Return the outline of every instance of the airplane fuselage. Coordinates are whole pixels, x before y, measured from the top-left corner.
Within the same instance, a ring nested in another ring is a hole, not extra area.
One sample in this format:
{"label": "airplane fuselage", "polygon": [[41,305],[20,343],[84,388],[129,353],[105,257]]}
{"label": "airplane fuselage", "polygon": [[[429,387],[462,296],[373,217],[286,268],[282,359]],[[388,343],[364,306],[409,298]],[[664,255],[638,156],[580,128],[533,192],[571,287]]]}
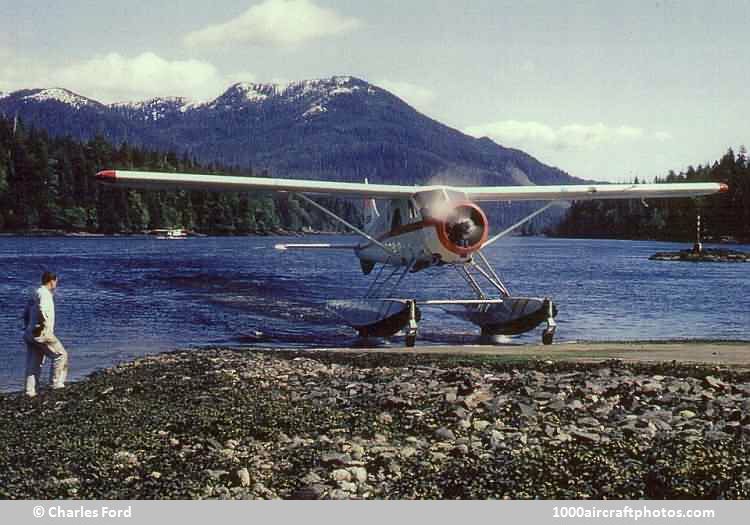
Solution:
{"label": "airplane fuselage", "polygon": [[431,191],[415,193],[414,197],[383,200],[379,210],[373,205],[366,212],[365,232],[380,242],[382,246],[372,242],[364,243],[354,252],[365,264],[412,265],[418,269],[441,264],[461,264],[470,261],[473,253],[478,250],[488,238],[488,222],[483,211],[459,192]]}

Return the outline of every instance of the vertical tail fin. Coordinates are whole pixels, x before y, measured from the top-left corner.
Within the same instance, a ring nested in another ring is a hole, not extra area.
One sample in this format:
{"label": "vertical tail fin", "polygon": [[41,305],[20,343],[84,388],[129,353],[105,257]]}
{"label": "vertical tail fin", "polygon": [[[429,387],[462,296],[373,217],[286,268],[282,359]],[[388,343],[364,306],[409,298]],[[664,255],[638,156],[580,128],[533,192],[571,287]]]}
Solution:
{"label": "vertical tail fin", "polygon": [[[369,224],[375,220],[379,215],[375,199],[371,198],[365,198],[363,201],[363,207],[364,223],[365,225]],[[368,180],[369,179],[365,178],[363,183],[368,184]]]}

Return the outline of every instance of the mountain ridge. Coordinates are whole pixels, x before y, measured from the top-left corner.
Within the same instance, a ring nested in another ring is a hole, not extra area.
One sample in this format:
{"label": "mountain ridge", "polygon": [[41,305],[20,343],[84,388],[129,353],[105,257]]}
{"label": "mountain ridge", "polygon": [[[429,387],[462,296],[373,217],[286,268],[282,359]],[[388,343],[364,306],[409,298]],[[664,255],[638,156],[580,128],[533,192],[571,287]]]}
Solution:
{"label": "mountain ridge", "polygon": [[242,82],[233,84],[211,101],[193,101],[183,97],[156,97],[141,101],[104,104],[62,88],[30,89],[16,91],[0,96],[0,112],[11,117],[17,115],[27,124],[42,128],[53,135],[88,140],[99,134],[116,144],[125,143],[177,151],[204,162],[251,168],[259,172],[267,171],[277,176],[352,181],[368,178],[371,182],[489,184],[493,185],[538,184],[566,184],[586,182],[556,168],[545,165],[527,153],[500,145],[485,137],[477,139],[430,118],[386,90],[353,76],[335,76],[329,78],[291,82],[285,85]]}

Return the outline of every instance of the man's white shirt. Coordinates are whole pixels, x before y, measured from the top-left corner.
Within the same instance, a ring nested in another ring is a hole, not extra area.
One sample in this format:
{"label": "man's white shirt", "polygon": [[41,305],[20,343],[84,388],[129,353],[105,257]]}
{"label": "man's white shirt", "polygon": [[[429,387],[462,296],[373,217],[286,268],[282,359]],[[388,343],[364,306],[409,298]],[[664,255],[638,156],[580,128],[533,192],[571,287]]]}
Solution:
{"label": "man's white shirt", "polygon": [[45,286],[41,286],[35,290],[32,297],[34,303],[29,312],[29,323],[27,327],[27,336],[34,338],[33,329],[43,321],[43,330],[41,335],[36,337],[44,337],[54,335],[55,313],[54,298],[50,290]]}

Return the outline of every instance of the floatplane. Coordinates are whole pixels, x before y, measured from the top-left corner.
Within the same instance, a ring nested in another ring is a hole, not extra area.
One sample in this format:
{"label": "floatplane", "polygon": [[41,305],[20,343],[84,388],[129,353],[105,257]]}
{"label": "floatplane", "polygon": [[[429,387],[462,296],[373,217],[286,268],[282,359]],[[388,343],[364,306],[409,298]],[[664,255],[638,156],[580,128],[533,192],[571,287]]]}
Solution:
{"label": "floatplane", "polygon": [[[125,188],[162,190],[175,189],[248,192],[260,190],[294,194],[324,214],[340,223],[362,239],[357,244],[277,244],[279,250],[303,249],[352,250],[359,261],[363,274],[374,276],[364,297],[329,300],[326,307],[364,337],[389,337],[403,330],[407,347],[415,345],[421,313],[420,306],[437,306],[478,326],[483,336],[516,335],[533,330],[543,323],[542,343],[551,344],[555,335],[557,308],[549,297],[514,297],[483,253],[485,248],[511,233],[559,201],[606,199],[630,199],[694,197],[729,191],[724,183],[604,184],[541,186],[414,186],[232,176],[105,170],[95,174],[100,183]],[[431,267],[442,267],[456,269],[467,287],[467,296],[420,300],[398,295],[406,275]],[[494,201],[539,201],[547,203],[514,224],[491,236],[487,216],[478,203]],[[364,199],[364,226],[360,228],[313,200],[311,195]]]}

